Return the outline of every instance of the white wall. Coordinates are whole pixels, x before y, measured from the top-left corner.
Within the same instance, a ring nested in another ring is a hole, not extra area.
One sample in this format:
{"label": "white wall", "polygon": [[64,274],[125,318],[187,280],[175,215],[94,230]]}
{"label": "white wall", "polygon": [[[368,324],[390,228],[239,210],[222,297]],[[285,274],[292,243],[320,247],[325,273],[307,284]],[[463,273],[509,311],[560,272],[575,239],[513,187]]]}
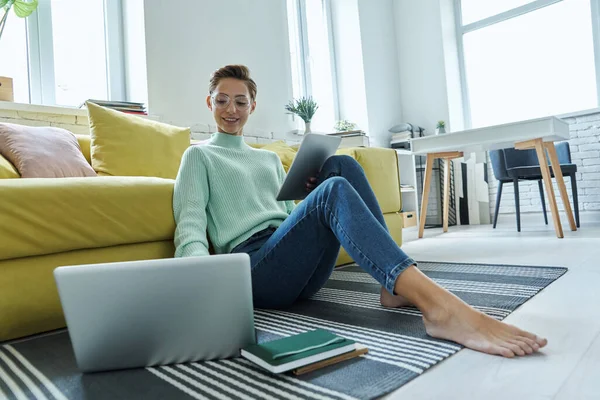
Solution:
{"label": "white wall", "polygon": [[394,0],[394,11],[400,72],[401,101],[404,121],[424,127],[427,134],[433,134],[437,120],[449,121],[449,109],[447,93],[443,35],[442,31],[440,2],[436,0]]}
{"label": "white wall", "polygon": [[358,0],[332,0],[332,25],[334,41],[337,82],[339,97],[340,118],[356,123],[358,128],[368,131],[369,125],[365,84],[365,75],[363,63],[363,48],[361,42],[361,31],[358,6]]}
{"label": "white wall", "polygon": [[240,63],[248,66],[258,86],[257,110],[249,120],[248,129],[258,128],[275,132],[275,136],[281,136],[293,128],[291,117],[285,113],[284,106],[292,96],[291,74],[286,11],[286,2],[278,0],[181,0],[176,2],[164,0],[145,0],[145,21],[147,50],[148,96],[150,111],[164,120],[183,125],[204,124],[212,123],[212,117],[205,104],[210,74],[225,64]]}
{"label": "white wall", "polygon": [[368,129],[372,145],[388,147],[391,134],[387,131],[393,126],[402,122],[401,87],[398,60],[398,49],[396,41],[393,0],[358,0],[359,15],[362,44],[366,94],[369,125]]}
{"label": "white wall", "polygon": [[131,101],[147,103],[148,95],[146,65],[146,48],[144,18],[144,0],[128,0],[122,2],[123,14],[125,67],[126,85],[126,92],[127,100]]}
{"label": "white wall", "polygon": [[332,12],[340,111],[340,118],[352,121],[369,134],[371,146],[389,147],[389,140],[391,135],[388,131],[392,126],[403,122],[400,91],[400,81],[393,9],[393,0],[332,0]]}

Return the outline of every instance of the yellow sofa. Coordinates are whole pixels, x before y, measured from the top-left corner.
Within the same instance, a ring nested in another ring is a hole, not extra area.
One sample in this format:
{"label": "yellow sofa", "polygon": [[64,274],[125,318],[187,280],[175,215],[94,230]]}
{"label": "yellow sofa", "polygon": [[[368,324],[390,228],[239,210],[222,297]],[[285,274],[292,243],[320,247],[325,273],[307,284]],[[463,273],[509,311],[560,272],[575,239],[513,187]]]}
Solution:
{"label": "yellow sofa", "polygon": [[[64,327],[65,323],[52,273],[57,266],[174,257],[173,235],[175,228],[172,210],[173,179],[142,177],[51,178],[11,179],[20,176],[7,160],[0,156],[0,341],[21,337]],[[399,245],[402,240],[401,200],[396,155],[393,150],[372,148],[341,149],[338,153],[352,156],[362,165],[377,197],[392,235]],[[77,135],[83,154],[90,163],[90,136]],[[337,261],[338,266],[352,261],[343,249]]]}

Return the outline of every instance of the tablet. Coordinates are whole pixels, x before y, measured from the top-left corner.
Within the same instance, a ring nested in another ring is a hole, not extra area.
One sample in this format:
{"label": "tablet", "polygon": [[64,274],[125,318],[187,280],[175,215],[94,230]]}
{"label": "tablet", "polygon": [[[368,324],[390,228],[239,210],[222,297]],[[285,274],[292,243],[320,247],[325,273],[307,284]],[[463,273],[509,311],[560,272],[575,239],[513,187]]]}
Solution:
{"label": "tablet", "polygon": [[309,178],[316,177],[327,159],[335,154],[341,141],[341,137],[322,134],[309,133],[305,135],[303,140],[277,196],[277,201],[292,200],[302,200],[309,194],[306,190],[306,184]]}

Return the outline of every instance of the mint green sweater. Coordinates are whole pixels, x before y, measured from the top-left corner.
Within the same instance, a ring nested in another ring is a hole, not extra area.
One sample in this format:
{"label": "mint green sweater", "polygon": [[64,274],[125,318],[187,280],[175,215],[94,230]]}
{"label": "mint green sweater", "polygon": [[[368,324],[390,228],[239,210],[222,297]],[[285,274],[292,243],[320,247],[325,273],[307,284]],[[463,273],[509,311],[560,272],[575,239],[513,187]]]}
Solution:
{"label": "mint green sweater", "polygon": [[285,172],[279,157],[272,151],[252,148],[243,141],[243,137],[219,133],[215,133],[206,145],[192,146],[184,153],[174,189],[173,205],[176,228],[174,240],[176,249],[174,257],[200,256],[209,254],[208,247],[207,232],[217,254],[227,253],[258,231],[271,227],[278,227],[292,211],[294,207],[294,201],[276,201],[276,196],[285,177]]}

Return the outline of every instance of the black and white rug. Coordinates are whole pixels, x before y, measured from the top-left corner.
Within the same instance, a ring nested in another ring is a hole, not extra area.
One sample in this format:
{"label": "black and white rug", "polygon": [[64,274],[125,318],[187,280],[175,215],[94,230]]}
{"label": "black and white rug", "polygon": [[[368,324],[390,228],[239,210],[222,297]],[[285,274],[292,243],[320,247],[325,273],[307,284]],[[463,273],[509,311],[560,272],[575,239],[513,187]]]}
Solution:
{"label": "black and white rug", "polygon": [[[68,335],[65,331],[0,346],[0,399],[174,399],[369,399],[378,397],[397,389],[462,348],[455,343],[431,338],[426,334],[420,312],[414,307],[390,309],[379,306],[380,285],[357,266],[350,266],[335,271],[326,286],[311,299],[297,304],[285,311],[255,310],[255,321],[259,341],[266,341],[318,328],[323,328],[368,346],[370,352],[365,356],[298,377],[291,375],[272,375],[242,359],[237,359],[83,375],[77,370]],[[497,319],[501,320],[566,272],[566,268],[420,262],[419,267],[424,273],[474,307]]]}

